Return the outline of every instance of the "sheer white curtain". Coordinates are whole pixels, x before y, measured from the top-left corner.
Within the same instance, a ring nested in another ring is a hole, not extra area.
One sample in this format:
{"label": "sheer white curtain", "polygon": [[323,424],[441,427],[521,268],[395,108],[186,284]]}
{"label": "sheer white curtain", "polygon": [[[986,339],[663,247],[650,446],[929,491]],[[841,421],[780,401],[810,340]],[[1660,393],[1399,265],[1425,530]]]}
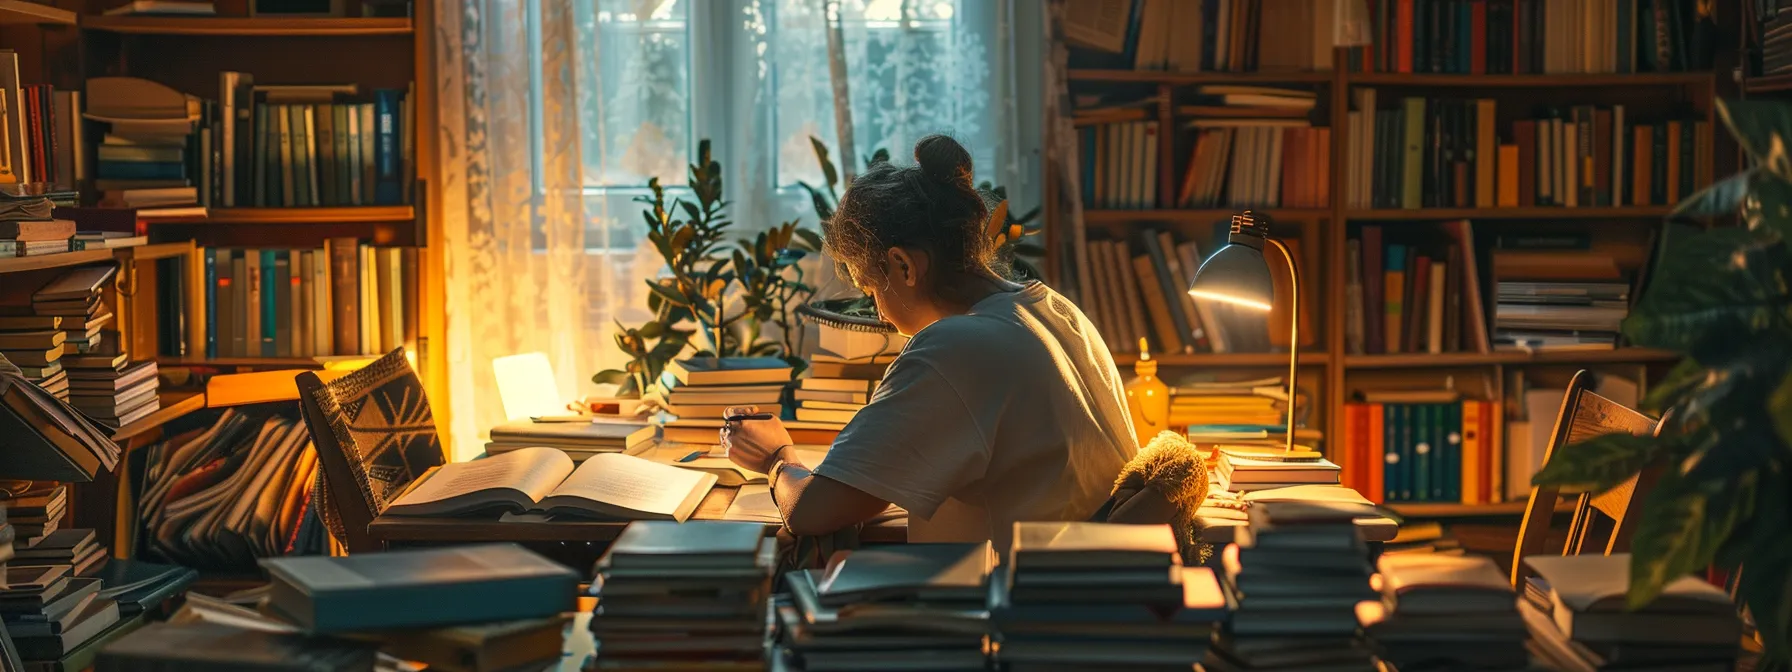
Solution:
{"label": "sheer white curtain", "polygon": [[[837,148],[823,0],[446,0],[437,27],[444,207],[452,438],[457,458],[480,452],[482,433],[502,418],[489,366],[492,357],[537,350],[549,353],[564,397],[594,392],[590,374],[626,362],[612,341],[617,321],[635,326],[647,319],[643,282],[661,272],[661,263],[643,241],[640,197],[650,177],[681,188],[699,139],[711,138],[737,234],[744,236],[792,219],[817,227],[808,197],[796,182],[821,183],[809,136]],[[953,134],[971,149],[981,178],[1005,185],[1021,210],[1039,203],[1041,5],[1031,0],[840,0],[857,159],[833,158],[858,165],[878,147],[905,161],[915,139],[935,131]]]}

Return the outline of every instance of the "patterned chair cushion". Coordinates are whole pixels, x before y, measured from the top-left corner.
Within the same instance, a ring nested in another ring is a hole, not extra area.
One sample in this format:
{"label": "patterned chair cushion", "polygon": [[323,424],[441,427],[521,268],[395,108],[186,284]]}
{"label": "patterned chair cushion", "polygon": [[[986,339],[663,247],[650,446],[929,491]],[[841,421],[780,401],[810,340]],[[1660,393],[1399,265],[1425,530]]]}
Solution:
{"label": "patterned chair cushion", "polygon": [[[323,385],[313,396],[333,435],[349,458],[349,465],[368,509],[376,516],[406,487],[429,468],[446,462],[422,383],[412,370],[401,347],[360,370]],[[327,527],[337,539],[347,538],[336,508],[329,505],[324,473],[321,469],[316,472],[320,487],[313,491]]]}

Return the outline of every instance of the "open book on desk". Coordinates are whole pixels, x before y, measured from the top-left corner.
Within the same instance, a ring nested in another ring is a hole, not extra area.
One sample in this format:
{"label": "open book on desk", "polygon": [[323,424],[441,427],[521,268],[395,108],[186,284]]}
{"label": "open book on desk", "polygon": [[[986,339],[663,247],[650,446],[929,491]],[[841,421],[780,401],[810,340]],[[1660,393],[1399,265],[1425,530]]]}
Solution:
{"label": "open book on desk", "polygon": [[409,516],[459,515],[497,511],[516,513],[530,512],[629,520],[687,520],[718,480],[715,474],[683,469],[620,453],[595,454],[576,467],[562,450],[532,446],[493,457],[435,467],[385,509],[385,514]]}

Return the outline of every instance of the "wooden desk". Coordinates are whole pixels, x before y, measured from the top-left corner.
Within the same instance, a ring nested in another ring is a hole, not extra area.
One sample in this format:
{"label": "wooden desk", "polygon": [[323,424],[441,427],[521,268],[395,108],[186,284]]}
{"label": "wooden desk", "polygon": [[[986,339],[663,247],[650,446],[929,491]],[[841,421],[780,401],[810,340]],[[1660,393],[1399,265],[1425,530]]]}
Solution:
{"label": "wooden desk", "polygon": [[[526,521],[504,522],[496,514],[484,517],[432,517],[380,515],[367,528],[372,537],[389,545],[413,545],[505,541],[529,544],[557,543],[606,545],[618,536],[629,521],[566,519],[540,522]],[[700,520],[719,520],[738,491],[737,487],[715,487],[705,498],[691,518]],[[905,519],[869,525],[861,533],[861,540],[868,543],[905,543],[907,535],[907,523]],[[767,523],[767,534],[775,533],[777,525]]]}

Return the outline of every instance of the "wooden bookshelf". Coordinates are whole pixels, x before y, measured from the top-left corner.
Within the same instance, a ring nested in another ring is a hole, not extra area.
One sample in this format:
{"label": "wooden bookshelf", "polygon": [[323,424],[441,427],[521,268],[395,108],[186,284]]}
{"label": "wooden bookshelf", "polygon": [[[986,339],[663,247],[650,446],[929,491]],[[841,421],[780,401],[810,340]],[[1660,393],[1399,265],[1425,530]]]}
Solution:
{"label": "wooden bookshelf", "polygon": [[1400,368],[1542,364],[1651,363],[1677,361],[1680,355],[1669,351],[1641,348],[1620,348],[1609,350],[1519,352],[1469,353],[1462,352],[1394,354],[1348,355],[1344,361],[1346,367],[1359,369]]}
{"label": "wooden bookshelf", "polygon": [[1671,213],[1674,208],[1667,206],[1620,206],[1616,207],[1528,207],[1506,208],[1429,208],[1407,209],[1354,209],[1346,211],[1346,219],[1361,221],[1405,221],[1462,219],[1485,220],[1535,220],[1660,219]]}
{"label": "wooden bookshelf", "polygon": [[344,223],[408,222],[416,220],[416,209],[409,205],[394,206],[297,207],[291,208],[211,208],[206,219],[197,221],[171,220],[163,224],[321,224]]}
{"label": "wooden bookshelf", "polygon": [[86,30],[135,35],[218,36],[243,37],[289,36],[324,37],[356,37],[412,34],[413,30],[412,20],[405,18],[252,17],[103,16],[91,15],[80,18],[80,26]]}
{"label": "wooden bookshelf", "polygon": [[26,24],[50,26],[55,25],[74,25],[77,21],[77,14],[71,11],[24,0],[0,0],[0,24]]}
{"label": "wooden bookshelf", "polygon": [[262,368],[271,369],[280,368],[313,369],[322,368],[321,364],[314,359],[306,357],[241,357],[195,358],[164,358],[158,360],[159,365],[165,367],[181,367]]}
{"label": "wooden bookshelf", "polygon": [[0,257],[0,274],[56,268],[68,267],[110,260],[113,258],[113,250],[107,249],[78,251],[21,257]]}
{"label": "wooden bookshelf", "polygon": [[[1427,519],[1490,516],[1511,516],[1523,513],[1527,505],[1527,501],[1509,501],[1486,504],[1464,504],[1448,502],[1421,502],[1391,503],[1385,506],[1406,517]],[[1574,500],[1559,502],[1556,508],[1557,513],[1572,512],[1575,506]]]}
{"label": "wooden bookshelf", "polygon": [[1179,72],[1144,70],[1071,69],[1067,72],[1069,80],[1075,82],[1103,82],[1169,84],[1241,84],[1328,83],[1334,78],[1330,72],[1273,71],[1269,72]]}
{"label": "wooden bookshelf", "polygon": [[[1239,210],[1231,209],[1153,209],[1137,210],[1115,209],[1098,209],[1084,211],[1085,222],[1092,224],[1119,224],[1144,221],[1155,222],[1184,222],[1207,223],[1228,221]],[[1316,209],[1276,208],[1260,210],[1279,221],[1300,221],[1333,216],[1331,209]]]}
{"label": "wooden bookshelf", "polygon": [[[1274,353],[1227,353],[1155,354],[1151,357],[1163,366],[1194,367],[1253,368],[1258,367],[1287,367],[1289,358],[1286,352]],[[1328,360],[1326,353],[1312,352],[1302,352],[1297,361],[1303,366],[1327,364]],[[1112,355],[1117,366],[1130,366],[1139,359],[1138,354],[1118,353]]]}
{"label": "wooden bookshelf", "polygon": [[1389,86],[1494,88],[1671,87],[1700,86],[1710,83],[1713,74],[1706,72],[1669,72],[1663,73],[1605,74],[1530,74],[1484,75],[1399,73],[1342,73],[1343,84],[1355,86]]}

